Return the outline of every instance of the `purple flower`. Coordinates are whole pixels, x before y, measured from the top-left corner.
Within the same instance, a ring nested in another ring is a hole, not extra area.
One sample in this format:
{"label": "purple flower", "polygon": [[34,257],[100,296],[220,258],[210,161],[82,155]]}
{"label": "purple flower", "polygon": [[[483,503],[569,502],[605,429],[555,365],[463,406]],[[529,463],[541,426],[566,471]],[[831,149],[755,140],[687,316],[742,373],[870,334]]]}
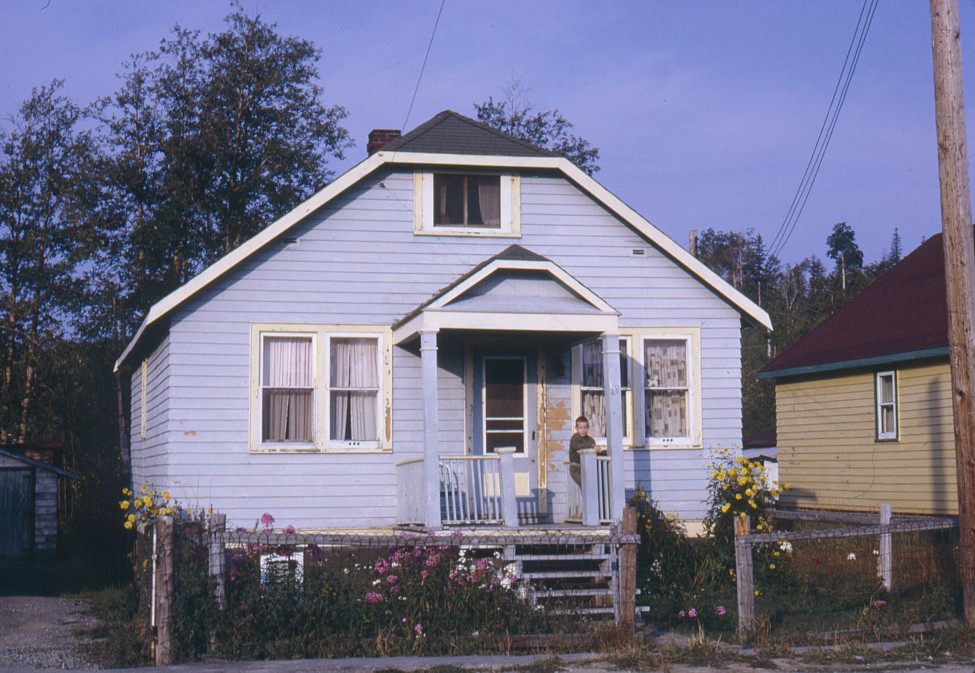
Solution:
{"label": "purple flower", "polygon": [[726,609],[723,605],[720,605],[716,606],[716,612],[719,617],[724,617],[726,614]]}
{"label": "purple flower", "polygon": [[384,600],[382,595],[378,593],[374,592],[370,592],[365,595],[365,600],[370,603],[378,603]]}
{"label": "purple flower", "polygon": [[420,573],[422,579],[427,579],[429,575],[429,572],[426,570],[422,570]]}

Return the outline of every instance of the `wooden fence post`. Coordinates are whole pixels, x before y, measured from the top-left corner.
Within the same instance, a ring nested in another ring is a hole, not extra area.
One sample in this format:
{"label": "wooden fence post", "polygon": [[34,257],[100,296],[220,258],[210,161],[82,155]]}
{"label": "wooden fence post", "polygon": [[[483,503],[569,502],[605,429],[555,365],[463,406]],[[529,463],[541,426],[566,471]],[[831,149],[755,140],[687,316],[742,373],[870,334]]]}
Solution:
{"label": "wooden fence post", "polygon": [[172,641],[173,615],[172,610],[175,586],[174,555],[175,530],[173,517],[168,515],[158,516],[155,523],[157,532],[157,547],[155,613],[156,632],[155,665],[160,666],[171,665],[173,661]]}
{"label": "wooden fence post", "polygon": [[[882,532],[880,536],[880,545],[878,561],[878,575],[885,589],[889,591],[892,587],[892,537],[890,532]],[[881,526],[887,526],[891,523],[892,513],[892,506],[888,503],[883,503],[880,507],[880,522]]]}
{"label": "wooden fence post", "polygon": [[225,581],[225,545],[226,515],[222,513],[214,513],[211,517],[208,524],[209,574],[214,587],[214,597],[218,610],[223,610],[226,604]]}
{"label": "wooden fence post", "polygon": [[741,634],[753,631],[756,623],[755,617],[753,563],[751,544],[746,538],[750,530],[750,522],[748,516],[737,516],[735,520],[735,540],[736,577],[738,606],[738,632]]}
{"label": "wooden fence post", "polygon": [[[619,608],[618,623],[622,626],[632,630],[635,625],[636,566],[636,544],[627,542],[621,545],[619,575]],[[625,535],[632,535],[637,533],[637,513],[633,507],[627,506],[623,510],[621,532]]]}

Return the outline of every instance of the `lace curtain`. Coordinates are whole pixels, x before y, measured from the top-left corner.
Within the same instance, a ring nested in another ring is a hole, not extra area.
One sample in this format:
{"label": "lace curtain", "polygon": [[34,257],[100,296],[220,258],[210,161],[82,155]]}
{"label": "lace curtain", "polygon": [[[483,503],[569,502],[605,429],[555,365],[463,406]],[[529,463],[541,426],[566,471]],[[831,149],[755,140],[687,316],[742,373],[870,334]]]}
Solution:
{"label": "lace curtain", "polygon": [[483,225],[493,227],[500,227],[500,182],[498,178],[480,178],[478,181],[478,203],[483,223]]}
{"label": "lace curtain", "polygon": [[687,403],[688,395],[686,342],[682,340],[647,340],[645,344],[646,382],[646,427],[647,437],[684,437],[688,435]]}
{"label": "lace curtain", "polygon": [[272,442],[292,442],[309,443],[313,441],[313,350],[311,337],[264,337],[262,382],[263,396],[263,417],[262,440]]}
{"label": "lace curtain", "polygon": [[378,340],[374,338],[335,338],[330,341],[331,440],[372,441],[378,439],[377,414],[379,384],[377,366]]}

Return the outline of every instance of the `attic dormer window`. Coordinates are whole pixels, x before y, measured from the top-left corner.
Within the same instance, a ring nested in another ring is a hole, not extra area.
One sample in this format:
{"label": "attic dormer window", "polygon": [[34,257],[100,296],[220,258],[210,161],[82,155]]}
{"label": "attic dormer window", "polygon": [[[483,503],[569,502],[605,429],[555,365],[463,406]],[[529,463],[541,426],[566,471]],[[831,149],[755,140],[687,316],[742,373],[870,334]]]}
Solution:
{"label": "attic dormer window", "polygon": [[500,214],[500,176],[479,175],[434,174],[434,225],[452,227],[479,227],[499,229],[501,225]]}
{"label": "attic dormer window", "polygon": [[418,171],[415,175],[415,230],[416,234],[492,236],[516,237],[520,235],[519,214],[519,183],[517,176],[501,173],[440,170],[436,172]]}

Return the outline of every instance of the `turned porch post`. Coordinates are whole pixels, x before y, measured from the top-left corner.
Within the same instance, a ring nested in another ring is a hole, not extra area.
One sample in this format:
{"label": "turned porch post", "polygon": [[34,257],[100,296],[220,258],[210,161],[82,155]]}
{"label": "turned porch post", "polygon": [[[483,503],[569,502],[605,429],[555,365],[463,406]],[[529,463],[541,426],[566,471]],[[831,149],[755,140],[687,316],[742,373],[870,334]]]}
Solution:
{"label": "turned porch post", "polygon": [[620,358],[620,338],[618,334],[604,333],[602,337],[604,385],[605,397],[607,454],[610,459],[610,515],[613,522],[621,521],[625,504],[625,475],[624,471],[622,407]]}
{"label": "turned porch post", "polygon": [[429,529],[439,529],[442,525],[440,502],[439,467],[439,429],[437,339],[438,332],[434,330],[425,330],[420,332],[420,347],[422,371],[424,447],[423,478],[423,487],[425,494],[425,526]]}

